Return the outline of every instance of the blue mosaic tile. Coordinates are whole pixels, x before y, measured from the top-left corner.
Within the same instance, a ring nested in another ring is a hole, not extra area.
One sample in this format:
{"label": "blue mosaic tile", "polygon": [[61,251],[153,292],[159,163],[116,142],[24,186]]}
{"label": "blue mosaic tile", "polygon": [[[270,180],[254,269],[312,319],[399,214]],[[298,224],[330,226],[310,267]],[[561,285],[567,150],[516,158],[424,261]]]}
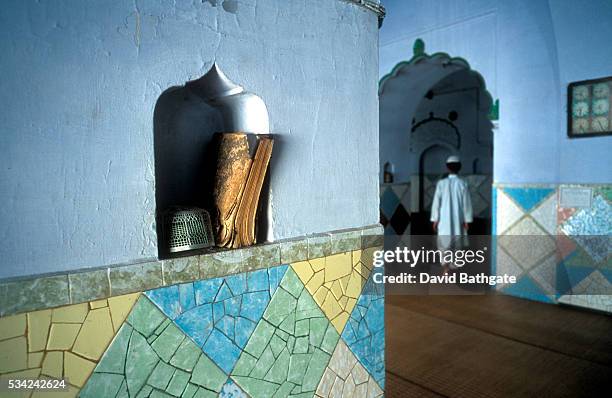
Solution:
{"label": "blue mosaic tile", "polygon": [[175,285],[164,288],[154,290],[147,292],[147,295],[169,318],[174,319],[183,312],[180,305],[180,301],[179,286]]}
{"label": "blue mosaic tile", "polygon": [[559,263],[557,265],[556,274],[555,272],[556,281],[555,285],[556,295],[557,298],[570,292],[571,288],[570,278],[563,263]]}
{"label": "blue mosaic tile", "polygon": [[397,196],[390,187],[387,187],[380,200],[380,207],[386,217],[390,219],[399,203]]}
{"label": "blue mosaic tile", "polygon": [[507,294],[518,297],[532,300],[537,301],[549,303],[553,303],[553,301],[542,289],[539,285],[528,276],[525,275],[519,278],[516,283],[512,284],[508,284],[507,287],[503,288],[502,291]]}
{"label": "blue mosaic tile", "polygon": [[145,292],[148,298],[158,306],[164,314],[174,321],[179,328],[195,341],[198,346],[226,373],[230,374],[249,338],[263,314],[286,271],[287,265],[224,277],[159,288]]}
{"label": "blue mosaic tile", "polygon": [[384,361],[384,288],[382,284],[376,284],[373,279],[373,275],[376,274],[376,269],[368,280],[347,323],[341,336],[360,362],[384,390],[384,374],[385,370]]}
{"label": "blue mosaic tile", "polygon": [[228,379],[227,383],[223,386],[218,398],[249,398],[245,392],[241,390],[239,386],[232,380]]}
{"label": "blue mosaic tile", "polygon": [[602,268],[598,270],[606,277],[606,278],[611,284],[612,282],[612,269],[610,269]]}
{"label": "blue mosaic tile", "polygon": [[534,208],[553,192],[554,192],[554,188],[514,188],[506,187],[502,190],[509,196],[526,211],[530,211]]}
{"label": "blue mosaic tile", "polygon": [[[596,269],[592,267],[570,266],[562,263],[557,272],[563,273],[563,278],[567,280],[568,288],[562,292],[566,293],[570,292],[572,287],[576,286]],[[558,286],[557,289],[559,291],[561,287],[565,287],[565,285],[561,286]]]}

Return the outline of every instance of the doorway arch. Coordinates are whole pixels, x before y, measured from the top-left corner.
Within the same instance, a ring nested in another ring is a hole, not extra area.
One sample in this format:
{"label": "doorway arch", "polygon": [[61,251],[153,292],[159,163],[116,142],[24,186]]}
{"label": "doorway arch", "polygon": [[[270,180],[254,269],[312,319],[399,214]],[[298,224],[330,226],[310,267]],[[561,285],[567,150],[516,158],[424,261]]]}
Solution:
{"label": "doorway arch", "polygon": [[413,56],[409,61],[401,62],[379,81],[380,147],[380,164],[390,163],[394,165],[396,182],[410,184],[410,216],[412,223],[410,230],[413,234],[431,233],[428,220],[431,203],[429,196],[441,174],[438,169],[445,163],[440,152],[457,155],[462,158],[463,168],[462,173],[470,187],[477,212],[474,231],[485,233],[490,232],[491,214],[491,188],[493,168],[493,125],[489,117],[493,104],[493,99],[486,87],[484,78],[476,71],[472,69],[466,60],[443,53],[426,54],[423,41],[419,39],[415,42]]}

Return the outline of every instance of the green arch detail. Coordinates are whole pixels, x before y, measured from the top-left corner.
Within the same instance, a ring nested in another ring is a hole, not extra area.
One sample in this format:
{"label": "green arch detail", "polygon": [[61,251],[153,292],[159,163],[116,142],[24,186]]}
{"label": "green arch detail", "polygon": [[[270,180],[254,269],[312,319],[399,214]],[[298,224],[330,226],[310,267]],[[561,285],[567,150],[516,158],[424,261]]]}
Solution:
{"label": "green arch detail", "polygon": [[477,71],[471,68],[471,66],[467,60],[461,57],[451,57],[447,52],[438,52],[431,54],[427,54],[425,51],[425,44],[423,40],[418,37],[413,45],[413,56],[407,61],[402,61],[396,64],[389,73],[385,74],[379,81],[378,90],[380,95],[383,85],[390,79],[396,76],[403,67],[415,64],[423,60],[427,60],[439,57],[444,57],[449,59],[449,62],[464,63],[469,71],[473,72],[482,83],[483,90],[491,100],[491,109],[489,115],[489,120],[499,120],[499,99],[494,100],[491,94],[486,87],[486,82],[483,76]]}

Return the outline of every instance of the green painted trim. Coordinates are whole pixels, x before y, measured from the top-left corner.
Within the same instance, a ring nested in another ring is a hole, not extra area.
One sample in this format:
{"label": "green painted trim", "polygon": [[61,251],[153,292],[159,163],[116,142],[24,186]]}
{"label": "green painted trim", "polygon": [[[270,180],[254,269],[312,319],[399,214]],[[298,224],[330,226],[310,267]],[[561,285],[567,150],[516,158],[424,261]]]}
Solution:
{"label": "green painted trim", "polygon": [[494,121],[498,121],[499,119],[499,99],[496,99],[493,103],[491,107],[491,109],[488,116],[489,120]]}

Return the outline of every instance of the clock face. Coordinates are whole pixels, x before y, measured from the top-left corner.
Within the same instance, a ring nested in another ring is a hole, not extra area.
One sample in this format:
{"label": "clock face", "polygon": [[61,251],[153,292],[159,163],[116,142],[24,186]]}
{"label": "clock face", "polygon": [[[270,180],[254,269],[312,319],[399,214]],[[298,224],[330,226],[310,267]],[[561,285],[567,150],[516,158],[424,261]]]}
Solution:
{"label": "clock face", "polygon": [[575,133],[583,133],[589,130],[589,119],[587,118],[577,118],[573,120],[573,124],[572,128]]}
{"label": "clock face", "polygon": [[593,96],[597,98],[608,98],[610,95],[610,87],[608,83],[598,83],[600,84],[595,84],[593,87]]}
{"label": "clock face", "polygon": [[568,87],[567,109],[568,115],[568,134],[570,137],[586,137],[600,135],[612,135],[612,77],[596,79],[570,83]]}
{"label": "clock face", "polygon": [[589,106],[588,102],[584,101],[578,101],[573,104],[572,108],[572,112],[575,117],[584,117],[588,115],[589,111]]}
{"label": "clock face", "polygon": [[592,130],[598,132],[608,131],[609,129],[609,121],[607,117],[598,116],[600,117],[595,117],[592,121],[591,126]]}
{"label": "clock face", "polygon": [[593,114],[596,115],[603,115],[608,113],[610,106],[609,99],[607,98],[600,98],[602,99],[597,99],[593,101]]}
{"label": "clock face", "polygon": [[573,94],[573,98],[575,101],[579,101],[586,100],[589,96],[589,87],[587,86],[578,86],[574,88]]}

